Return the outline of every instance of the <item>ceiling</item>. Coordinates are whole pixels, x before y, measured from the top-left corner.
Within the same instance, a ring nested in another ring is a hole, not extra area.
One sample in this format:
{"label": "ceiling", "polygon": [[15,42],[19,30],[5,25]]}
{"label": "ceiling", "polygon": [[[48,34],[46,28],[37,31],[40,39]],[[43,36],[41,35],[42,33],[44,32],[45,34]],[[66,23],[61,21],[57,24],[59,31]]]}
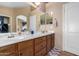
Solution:
{"label": "ceiling", "polygon": [[0,6],[8,7],[12,8],[16,8],[27,7],[32,6],[28,3],[26,2],[0,2]]}
{"label": "ceiling", "polygon": [[[5,7],[16,8],[27,7],[34,6],[32,7],[36,6],[32,3],[34,2],[0,2],[0,6]],[[61,3],[63,4],[67,3],[65,2]],[[50,4],[51,4],[51,3],[50,2]]]}

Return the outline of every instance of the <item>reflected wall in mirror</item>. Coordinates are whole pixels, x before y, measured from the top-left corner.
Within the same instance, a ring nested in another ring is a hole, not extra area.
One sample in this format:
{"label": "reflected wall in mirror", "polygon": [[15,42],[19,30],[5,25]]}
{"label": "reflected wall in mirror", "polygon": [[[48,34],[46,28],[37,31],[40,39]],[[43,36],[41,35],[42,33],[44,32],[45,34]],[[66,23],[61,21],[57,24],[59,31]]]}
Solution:
{"label": "reflected wall in mirror", "polygon": [[46,21],[45,16],[47,15],[43,14],[41,15],[40,16],[40,30],[41,32],[45,32],[46,28]]}
{"label": "reflected wall in mirror", "polygon": [[42,25],[49,24],[53,24],[53,17],[52,17],[47,14],[44,14],[40,16],[40,24]]}
{"label": "reflected wall in mirror", "polygon": [[53,17],[52,17],[47,14],[46,15],[46,24],[53,24]]}
{"label": "reflected wall in mirror", "polygon": [[27,27],[27,17],[23,15],[18,15],[16,18],[16,28],[17,26],[16,31],[25,32],[26,32],[28,28]]}
{"label": "reflected wall in mirror", "polygon": [[53,31],[53,15],[50,15],[46,13],[46,31]]}
{"label": "reflected wall in mirror", "polygon": [[40,23],[41,25],[45,25],[45,14],[42,14],[40,17]]}
{"label": "reflected wall in mirror", "polygon": [[47,14],[42,14],[40,17],[40,30],[44,32],[51,31],[53,30],[53,16],[52,18],[49,14],[45,13]]}

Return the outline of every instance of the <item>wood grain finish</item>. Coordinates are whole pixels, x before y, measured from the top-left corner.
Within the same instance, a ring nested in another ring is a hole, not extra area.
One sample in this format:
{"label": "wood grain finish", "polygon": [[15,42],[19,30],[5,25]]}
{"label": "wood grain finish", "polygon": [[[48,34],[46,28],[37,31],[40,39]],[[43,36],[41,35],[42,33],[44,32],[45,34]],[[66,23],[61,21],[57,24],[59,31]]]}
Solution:
{"label": "wood grain finish", "polygon": [[[35,56],[38,56],[36,55],[41,56],[46,54],[46,36],[44,37],[40,37],[40,41],[37,37],[37,39],[35,39]],[[40,43],[37,43],[38,42]],[[44,50],[45,50],[45,51],[44,52]]]}
{"label": "wood grain finish", "polygon": [[56,34],[52,34],[52,35],[51,43],[52,41],[51,45],[53,49],[54,48],[55,40],[55,36],[54,35]]}
{"label": "wood grain finish", "polygon": [[18,55],[17,50],[17,44],[13,44],[11,45],[10,45],[3,47],[0,48],[0,56],[14,56]]}
{"label": "wood grain finish", "polygon": [[1,55],[6,56],[42,56],[47,55],[47,54],[51,49],[52,48],[54,47],[54,34],[50,34],[52,35],[49,35],[37,38],[30,40],[24,41],[14,44],[2,47],[0,47],[0,56],[3,56]]}
{"label": "wood grain finish", "polygon": [[18,43],[18,47],[19,55],[22,56],[33,56],[33,40],[27,40],[29,41],[25,41]]}
{"label": "wood grain finish", "polygon": [[46,48],[42,48],[44,49],[40,49],[42,50],[36,53],[35,52],[35,56],[45,56],[46,54]]}
{"label": "wood grain finish", "polygon": [[52,45],[51,39],[52,39],[51,35],[48,35],[47,38],[47,51],[48,53],[51,49],[52,47],[51,43]]}

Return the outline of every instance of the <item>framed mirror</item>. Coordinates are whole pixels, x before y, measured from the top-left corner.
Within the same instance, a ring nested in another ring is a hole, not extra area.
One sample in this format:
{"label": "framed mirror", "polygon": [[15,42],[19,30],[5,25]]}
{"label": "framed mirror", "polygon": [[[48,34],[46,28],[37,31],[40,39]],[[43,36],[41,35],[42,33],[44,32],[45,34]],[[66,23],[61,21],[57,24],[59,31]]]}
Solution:
{"label": "framed mirror", "polygon": [[49,24],[53,24],[53,17],[51,17],[51,16],[47,14],[44,14],[40,16],[40,24],[42,25]]}
{"label": "framed mirror", "polygon": [[45,14],[42,14],[40,17],[40,25],[45,25]]}
{"label": "framed mirror", "polygon": [[42,14],[40,17],[40,27],[39,27],[42,32],[47,31],[45,32],[53,30],[53,16],[52,18],[49,14],[45,13],[47,14]]}
{"label": "framed mirror", "polygon": [[53,17],[52,17],[47,14],[46,15],[46,24],[53,24]]}
{"label": "framed mirror", "polygon": [[16,18],[16,31],[26,32],[28,28],[27,27],[27,17],[23,15],[18,15]]}
{"label": "framed mirror", "polygon": [[6,16],[0,16],[0,33],[6,33],[11,32],[11,26],[9,26],[10,24],[10,17]]}

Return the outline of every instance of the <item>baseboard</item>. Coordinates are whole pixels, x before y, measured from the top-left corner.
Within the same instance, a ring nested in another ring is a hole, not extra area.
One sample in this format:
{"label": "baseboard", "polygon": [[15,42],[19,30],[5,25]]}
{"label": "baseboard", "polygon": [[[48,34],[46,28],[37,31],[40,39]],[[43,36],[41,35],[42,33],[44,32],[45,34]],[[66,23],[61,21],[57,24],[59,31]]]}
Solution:
{"label": "baseboard", "polygon": [[75,55],[75,56],[79,56],[79,52],[67,49],[65,49],[61,51],[63,51],[68,52]]}

